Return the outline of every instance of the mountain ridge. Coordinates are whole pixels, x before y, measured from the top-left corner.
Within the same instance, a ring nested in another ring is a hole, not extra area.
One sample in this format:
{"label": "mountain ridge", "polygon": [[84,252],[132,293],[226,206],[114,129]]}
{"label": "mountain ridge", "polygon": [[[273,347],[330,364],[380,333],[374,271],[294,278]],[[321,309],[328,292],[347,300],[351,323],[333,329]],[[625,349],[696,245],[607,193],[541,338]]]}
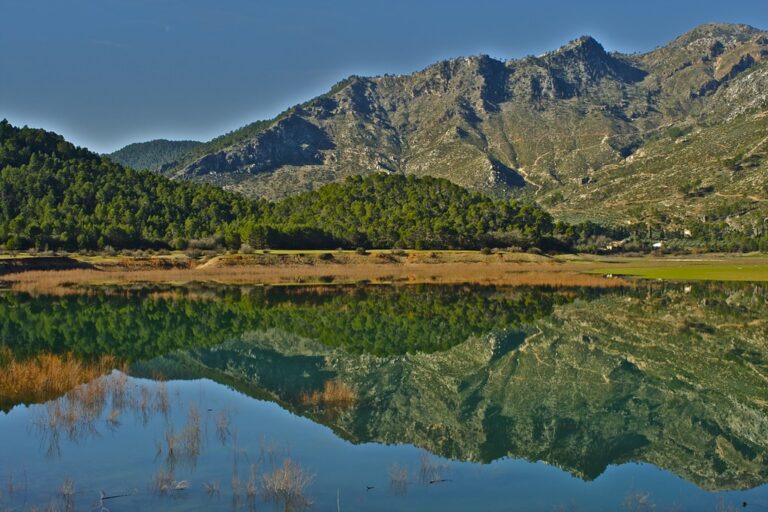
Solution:
{"label": "mountain ridge", "polygon": [[[408,75],[351,76],[334,85],[327,93],[290,108],[273,119],[256,122],[194,149],[175,163],[165,165],[160,172],[171,178],[206,182],[253,197],[278,198],[302,192],[354,175],[381,172],[443,177],[467,188],[494,196],[529,196],[547,205],[556,216],[569,220],[593,220],[615,224],[641,222],[683,225],[708,217],[717,217],[727,195],[742,203],[726,220],[739,229],[748,229],[768,214],[765,147],[756,147],[768,132],[761,110],[768,107],[768,97],[759,86],[768,83],[768,33],[747,25],[704,24],[649,52],[632,54],[606,51],[596,39],[584,35],[553,51],[520,59],[500,60],[484,55],[443,60]],[[689,143],[716,149],[684,162],[678,158]],[[733,128],[741,131],[736,145],[717,148],[718,140]],[[737,173],[729,169],[745,155],[753,159]],[[680,191],[691,187],[714,192],[696,195]],[[654,160],[665,160],[668,165],[660,168]]]}

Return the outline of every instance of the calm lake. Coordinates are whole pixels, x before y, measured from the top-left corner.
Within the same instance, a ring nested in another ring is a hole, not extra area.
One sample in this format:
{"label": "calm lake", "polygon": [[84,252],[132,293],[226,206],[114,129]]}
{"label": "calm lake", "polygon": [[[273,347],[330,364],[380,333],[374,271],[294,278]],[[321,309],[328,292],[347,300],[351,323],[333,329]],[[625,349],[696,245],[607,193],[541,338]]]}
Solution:
{"label": "calm lake", "polygon": [[[467,511],[710,511],[768,510],[768,285],[747,283],[682,285],[646,282],[623,290],[423,286],[239,288],[215,287],[117,289],[57,297],[0,292],[0,510],[117,511],[160,510]],[[61,380],[33,386],[43,364]]]}

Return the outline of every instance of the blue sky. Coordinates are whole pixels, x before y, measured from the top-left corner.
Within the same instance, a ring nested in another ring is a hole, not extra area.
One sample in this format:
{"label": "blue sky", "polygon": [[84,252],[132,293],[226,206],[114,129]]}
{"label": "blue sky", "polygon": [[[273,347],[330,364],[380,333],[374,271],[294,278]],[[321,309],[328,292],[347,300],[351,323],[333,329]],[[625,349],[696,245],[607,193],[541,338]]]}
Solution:
{"label": "blue sky", "polygon": [[765,0],[723,1],[696,0],[590,1],[390,0],[375,2],[360,0],[0,0],[0,115],[15,123],[54,129],[76,143],[98,151],[110,151],[128,143],[162,137],[205,140],[258,119],[269,118],[289,106],[326,91],[332,84],[351,74],[409,73],[444,58],[483,53],[504,59],[543,53],[585,33],[596,37],[607,49],[629,52],[650,50],[699,24],[710,21],[746,23],[768,30],[768,5]]}

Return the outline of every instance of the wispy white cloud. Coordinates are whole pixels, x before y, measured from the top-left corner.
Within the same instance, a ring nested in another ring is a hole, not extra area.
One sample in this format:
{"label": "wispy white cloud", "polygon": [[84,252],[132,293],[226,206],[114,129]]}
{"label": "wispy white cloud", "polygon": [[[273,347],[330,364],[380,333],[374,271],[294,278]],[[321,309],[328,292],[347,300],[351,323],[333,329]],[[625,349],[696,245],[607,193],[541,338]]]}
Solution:
{"label": "wispy white cloud", "polygon": [[106,46],[115,48],[126,49],[131,48],[128,44],[106,39],[90,39],[90,44],[101,46]]}

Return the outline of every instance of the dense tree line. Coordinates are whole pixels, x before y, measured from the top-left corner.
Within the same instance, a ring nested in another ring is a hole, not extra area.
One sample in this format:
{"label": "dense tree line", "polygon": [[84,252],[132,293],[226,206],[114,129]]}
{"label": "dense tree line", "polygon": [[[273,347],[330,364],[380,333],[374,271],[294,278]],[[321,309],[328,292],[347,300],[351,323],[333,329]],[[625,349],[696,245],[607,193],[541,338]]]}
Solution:
{"label": "dense tree line", "polygon": [[367,247],[446,248],[471,248],[521,246],[526,247],[539,244],[552,235],[553,223],[551,216],[535,204],[515,201],[499,201],[477,193],[472,193],[444,179],[397,175],[378,174],[366,177],[351,177],[342,183],[327,185],[316,191],[297,195],[267,206],[264,211],[263,223],[278,226],[284,231],[294,230],[300,227],[309,228],[310,233],[321,230],[343,245]]}
{"label": "dense tree line", "polygon": [[154,171],[159,171],[165,164],[172,164],[194,148],[203,144],[195,141],[172,141],[159,139],[146,142],[131,144],[120,149],[108,155],[109,158],[119,164],[140,170],[146,169]]}
{"label": "dense tree line", "polygon": [[44,352],[71,353],[84,358],[112,355],[128,361],[147,360],[174,350],[214,346],[252,332],[282,331],[349,351],[388,355],[446,350],[464,341],[471,336],[514,331],[533,320],[550,314],[554,306],[582,297],[599,295],[602,291],[592,289],[566,293],[552,293],[550,289],[500,290],[479,287],[469,294],[464,288],[416,286],[404,288],[349,289],[330,294],[273,289],[244,290],[229,288],[206,294],[211,300],[182,296],[153,298],[146,293],[81,295],[61,297],[10,294],[0,295],[0,347],[7,347],[20,359]]}
{"label": "dense tree line", "polygon": [[443,179],[380,175],[357,177],[275,203],[253,201],[211,186],[173,181],[146,171],[134,171],[71,144],[58,135],[38,129],[17,128],[4,121],[0,123],[0,243],[8,249],[73,249],[186,247],[192,240],[235,249],[246,243],[256,248],[318,248],[355,247],[472,248],[540,245],[552,236],[552,218],[536,204],[494,200],[468,191]]}
{"label": "dense tree line", "polygon": [[186,240],[211,236],[233,221],[257,215],[258,204],[210,186],[171,181],[148,171],[134,171],[69,143],[59,136],[42,130],[26,128],[17,129],[4,120],[0,125],[0,241],[7,249],[46,248],[62,248],[66,249],[116,247],[165,247]]}

